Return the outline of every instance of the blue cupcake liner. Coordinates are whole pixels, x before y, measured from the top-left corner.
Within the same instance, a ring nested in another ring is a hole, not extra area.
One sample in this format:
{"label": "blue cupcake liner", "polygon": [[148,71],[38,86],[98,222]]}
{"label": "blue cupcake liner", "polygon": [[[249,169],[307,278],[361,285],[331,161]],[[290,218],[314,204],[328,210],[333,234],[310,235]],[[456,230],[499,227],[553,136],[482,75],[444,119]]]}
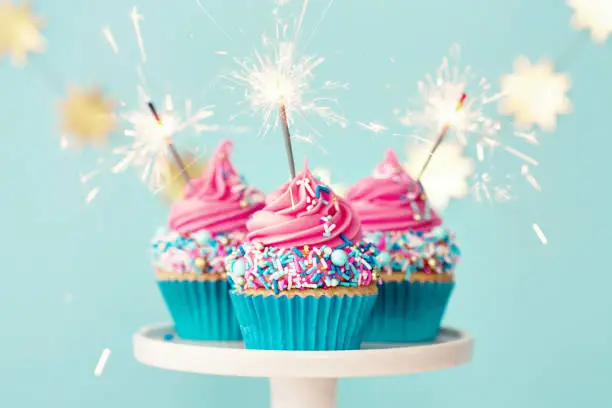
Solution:
{"label": "blue cupcake liner", "polygon": [[175,325],[175,329],[179,337],[190,340],[227,341],[243,339],[235,316],[229,296],[229,285],[226,279],[211,281],[167,280],[159,280],[158,285]]}
{"label": "blue cupcake liner", "polygon": [[374,308],[371,319],[365,332],[364,341],[371,342],[397,342],[401,343],[418,342],[427,342],[435,340],[440,330],[442,320],[450,297],[455,284],[454,282],[385,282],[379,286],[379,296]]}
{"label": "blue cupcake liner", "polygon": [[377,298],[376,294],[365,295],[323,296],[312,296],[300,297],[248,295],[232,291],[230,295],[247,349],[320,351],[331,350],[355,350],[360,348],[364,331]]}

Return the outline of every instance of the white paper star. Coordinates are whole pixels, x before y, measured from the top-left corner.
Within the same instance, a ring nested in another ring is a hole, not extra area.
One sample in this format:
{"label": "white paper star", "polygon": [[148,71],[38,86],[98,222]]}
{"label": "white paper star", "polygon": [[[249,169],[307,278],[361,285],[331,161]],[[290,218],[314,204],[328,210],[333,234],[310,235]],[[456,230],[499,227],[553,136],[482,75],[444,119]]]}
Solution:
{"label": "white paper star", "polygon": [[500,83],[501,91],[505,96],[500,102],[500,113],[514,116],[517,128],[525,129],[536,123],[545,131],[553,131],[556,127],[556,116],[560,114],[568,114],[571,110],[571,102],[566,94],[570,87],[569,75],[556,73],[551,62],[543,61],[533,64],[525,57],[519,57],[514,64],[514,73],[502,76]]}
{"label": "white paper star", "polygon": [[328,169],[322,168],[317,168],[312,171],[312,174],[320,180],[324,184],[330,187],[335,194],[341,197],[345,197],[346,193],[348,189],[345,185],[341,184],[332,184],[331,173]]}
{"label": "white paper star", "polygon": [[574,10],[574,14],[572,18],[572,26],[577,30],[587,29],[591,31],[591,37],[594,42],[599,43],[604,43],[612,32],[612,1],[608,0],[567,0],[567,5]]}
{"label": "white paper star", "polygon": [[[457,142],[447,142],[440,145],[436,151],[420,181],[425,189],[430,205],[437,210],[442,210],[447,206],[451,198],[461,198],[467,196],[470,192],[470,187],[467,180],[474,172],[474,164],[471,158],[463,156],[463,146]],[[409,144],[407,154],[408,162],[405,166],[406,171],[413,177],[417,177],[431,151],[430,144]]]}
{"label": "white paper star", "polygon": [[23,65],[26,61],[28,52],[42,52],[44,49],[45,41],[40,32],[42,21],[31,12],[29,5],[25,3],[15,6],[11,0],[0,0],[0,57],[7,54],[15,65]]}

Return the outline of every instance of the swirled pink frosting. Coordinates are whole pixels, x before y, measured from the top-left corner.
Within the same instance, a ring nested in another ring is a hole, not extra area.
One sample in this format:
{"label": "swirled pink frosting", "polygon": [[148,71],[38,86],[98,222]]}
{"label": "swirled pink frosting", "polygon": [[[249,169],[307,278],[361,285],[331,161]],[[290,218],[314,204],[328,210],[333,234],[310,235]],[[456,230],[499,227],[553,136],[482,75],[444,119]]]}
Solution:
{"label": "swirled pink frosting", "polygon": [[363,228],[366,232],[415,231],[428,231],[442,223],[441,219],[434,210],[430,208],[421,185],[409,176],[402,166],[393,150],[389,149],[386,153],[384,159],[375,169],[372,175],[361,180],[348,191],[347,198],[361,219]]}
{"label": "swirled pink frosting", "polygon": [[345,244],[345,239],[356,241],[361,239],[361,223],[351,206],[343,199],[334,195],[330,188],[323,184],[311,174],[306,166],[294,179],[269,196],[265,207],[254,215],[247,223],[248,239],[252,242],[260,242],[266,246],[273,246],[284,248],[310,246],[328,246],[332,248]]}
{"label": "swirled pink frosting", "polygon": [[172,206],[169,218],[169,228],[183,234],[193,233],[201,230],[205,230],[212,234],[234,232],[246,232],[246,223],[252,214],[264,207],[262,193],[246,185],[230,161],[229,157],[233,148],[233,143],[229,140],[224,140],[219,144],[201,177],[196,179],[192,179],[183,199]]}

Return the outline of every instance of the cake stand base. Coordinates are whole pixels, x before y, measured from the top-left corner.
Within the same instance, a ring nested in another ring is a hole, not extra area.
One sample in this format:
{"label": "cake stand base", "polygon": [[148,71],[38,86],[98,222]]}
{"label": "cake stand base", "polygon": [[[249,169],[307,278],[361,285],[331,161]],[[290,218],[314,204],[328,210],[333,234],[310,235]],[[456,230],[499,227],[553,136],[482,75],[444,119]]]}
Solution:
{"label": "cake stand base", "polygon": [[335,408],[337,396],[337,379],[288,378],[270,378],[270,392],[271,408]]}
{"label": "cake stand base", "polygon": [[423,344],[363,344],[361,350],[341,351],[294,351],[246,350],[241,342],[200,342],[183,340],[177,337],[171,325],[154,325],[142,329],[133,336],[135,358],[143,364],[164,369],[185,372],[245,377],[261,377],[270,378],[271,408],[334,408],[336,404],[338,379],[345,378],[398,375],[445,369],[465,364],[471,360],[473,349],[472,337],[461,331],[445,328],[434,342]]}

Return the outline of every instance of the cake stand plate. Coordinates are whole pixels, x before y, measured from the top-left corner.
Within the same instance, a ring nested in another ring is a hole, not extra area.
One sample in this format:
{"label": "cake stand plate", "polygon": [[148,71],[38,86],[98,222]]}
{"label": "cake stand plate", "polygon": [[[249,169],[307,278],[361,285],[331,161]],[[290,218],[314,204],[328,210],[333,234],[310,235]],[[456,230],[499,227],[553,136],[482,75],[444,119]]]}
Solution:
{"label": "cake stand plate", "polygon": [[250,377],[270,377],[272,408],[331,408],[336,407],[337,380],[341,378],[398,375],[445,369],[464,364],[471,360],[474,340],[467,334],[459,330],[444,328],[435,342],[423,344],[381,344],[365,343],[359,351],[284,351],[246,350],[241,342],[202,342],[182,340],[176,336],[172,325],[163,324],[144,327],[133,336],[135,358],[143,364],[169,370],[205,374]]}

